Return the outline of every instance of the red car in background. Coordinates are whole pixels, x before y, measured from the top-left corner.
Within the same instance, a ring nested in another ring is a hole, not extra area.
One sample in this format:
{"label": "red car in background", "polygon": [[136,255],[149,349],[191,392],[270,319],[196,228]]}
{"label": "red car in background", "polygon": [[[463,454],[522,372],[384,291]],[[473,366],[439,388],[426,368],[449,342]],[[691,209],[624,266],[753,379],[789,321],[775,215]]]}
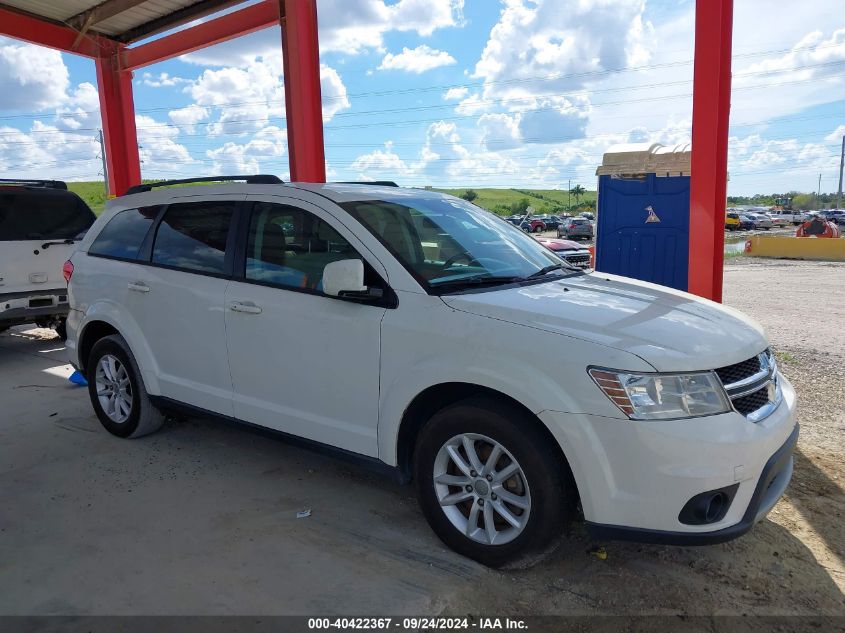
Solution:
{"label": "red car in background", "polygon": [[557,238],[535,237],[538,242],[553,252],[566,262],[578,268],[587,269],[591,267],[591,254],[588,248],[576,242],[569,240]]}

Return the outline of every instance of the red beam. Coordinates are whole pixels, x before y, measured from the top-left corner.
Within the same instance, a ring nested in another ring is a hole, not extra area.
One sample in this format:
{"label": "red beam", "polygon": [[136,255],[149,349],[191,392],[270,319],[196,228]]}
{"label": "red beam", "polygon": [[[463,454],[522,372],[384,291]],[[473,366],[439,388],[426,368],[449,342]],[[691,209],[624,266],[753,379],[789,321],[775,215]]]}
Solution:
{"label": "red beam", "polygon": [[73,29],[33,16],[4,8],[0,8],[0,35],[5,35],[13,38],[75,54],[95,58],[100,54],[100,41],[97,37],[87,36],[82,38],[75,48],[74,45],[79,33]]}
{"label": "red beam", "polygon": [[275,25],[280,23],[280,9],[279,0],[265,0],[260,3],[199,24],[195,26],[135,47],[124,49],[122,56],[122,69],[127,70],[134,70],[158,62],[185,54]]}
{"label": "red beam", "polygon": [[724,246],[724,217],[726,202],[728,134],[730,104],[733,0],[696,0],[691,182],[690,205],[689,265],[688,292],[716,301],[722,301]]}
{"label": "red beam", "polygon": [[285,0],[285,18],[282,29],[287,131],[291,180],[303,182],[326,182],[321,96],[320,73],[316,0]]}
{"label": "red beam", "polygon": [[120,70],[118,62],[121,46],[112,46],[111,54],[96,59],[96,66],[101,114],[106,151],[109,188],[110,195],[123,195],[130,186],[141,184],[141,174],[135,119],[132,86],[132,73]]}

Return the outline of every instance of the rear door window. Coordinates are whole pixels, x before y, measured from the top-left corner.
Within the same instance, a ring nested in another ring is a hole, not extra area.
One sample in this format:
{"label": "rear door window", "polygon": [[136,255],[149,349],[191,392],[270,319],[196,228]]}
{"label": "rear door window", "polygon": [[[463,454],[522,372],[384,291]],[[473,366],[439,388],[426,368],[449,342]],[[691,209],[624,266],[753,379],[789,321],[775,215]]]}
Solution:
{"label": "rear door window", "polygon": [[203,201],[201,202],[179,203],[169,206],[157,230],[152,256],[152,262],[158,264],[190,271],[223,274],[226,269],[225,262],[226,246],[233,215],[238,203],[233,201]]}
{"label": "rear door window", "polygon": [[47,240],[65,240],[80,237],[95,222],[95,216],[88,206],[77,196],[71,192],[60,190],[49,190],[37,191],[12,187],[0,189],[0,241]]}
{"label": "rear door window", "polygon": [[109,221],[96,238],[89,248],[88,254],[121,259],[135,260],[138,256],[140,249],[159,211],[159,206],[125,210],[118,213]]}

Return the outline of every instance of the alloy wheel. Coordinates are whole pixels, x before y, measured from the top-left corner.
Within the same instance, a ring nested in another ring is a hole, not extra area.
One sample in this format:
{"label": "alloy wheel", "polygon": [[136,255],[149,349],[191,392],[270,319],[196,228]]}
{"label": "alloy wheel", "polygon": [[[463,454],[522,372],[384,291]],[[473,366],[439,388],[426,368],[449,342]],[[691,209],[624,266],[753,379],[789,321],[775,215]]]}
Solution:
{"label": "alloy wheel", "polygon": [[101,407],[110,420],[119,424],[126,422],[132,411],[132,385],[125,365],[117,358],[109,353],[100,358],[97,364],[95,374],[95,381],[96,393]]}
{"label": "alloy wheel", "polygon": [[440,448],[434,461],[433,478],[436,497],[443,511],[453,526],[471,540],[488,545],[501,545],[516,539],[527,526],[531,509],[531,497],[527,479],[519,463],[503,445],[485,435],[467,433],[453,436]]}

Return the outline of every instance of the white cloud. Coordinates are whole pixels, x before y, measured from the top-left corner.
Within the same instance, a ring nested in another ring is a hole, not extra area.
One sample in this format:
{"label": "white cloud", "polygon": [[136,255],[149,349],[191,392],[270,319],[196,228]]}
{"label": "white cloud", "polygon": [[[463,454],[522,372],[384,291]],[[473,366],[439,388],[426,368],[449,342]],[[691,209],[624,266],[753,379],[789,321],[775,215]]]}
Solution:
{"label": "white cloud", "polygon": [[454,57],[444,51],[433,49],[426,45],[421,45],[413,49],[403,47],[402,52],[397,54],[387,53],[378,68],[382,70],[402,70],[419,74],[432,69],[457,63]]}
{"label": "white cloud", "polygon": [[[396,2],[385,0],[318,0],[319,41],[321,53],[335,52],[347,55],[357,55],[373,51],[384,52],[384,35],[391,32],[413,32],[426,38],[439,29],[464,26],[463,10],[464,0],[400,0]],[[255,56],[265,57],[281,53],[280,32],[275,28],[269,28],[256,33],[189,54],[178,59],[189,63],[219,66],[248,65]]]}
{"label": "white cloud", "polygon": [[69,82],[69,73],[58,51],[0,37],[0,109],[33,111],[57,107],[65,101]]}
{"label": "white cloud", "polygon": [[477,121],[477,126],[483,130],[482,144],[487,150],[502,151],[522,146],[522,140],[519,129],[520,114],[512,115],[502,113],[483,114]]}
{"label": "white cloud", "polygon": [[496,152],[469,150],[463,143],[455,123],[439,121],[428,125],[425,143],[420,153],[420,161],[413,167],[416,172],[438,184],[476,182],[482,184],[503,185],[503,179],[512,179],[518,176],[519,170],[518,164],[507,155]]}
{"label": "white cloud", "polygon": [[825,137],[825,141],[837,142],[841,142],[843,137],[845,134],[845,124],[838,126],[832,133]]}
{"label": "white cloud", "polygon": [[179,135],[179,129],[146,115],[136,114],[136,125],[140,158],[142,162],[142,171],[145,176],[158,175],[166,175],[181,167],[196,162],[191,156],[187,148],[175,140]]}
{"label": "white cloud", "polygon": [[9,126],[0,126],[0,172],[9,176],[24,178],[44,178],[67,179],[81,175],[91,177],[97,173],[100,167],[100,161],[97,157],[99,145],[94,134],[89,132],[79,133],[63,130],[36,120],[28,132]]}
{"label": "white cloud", "polygon": [[370,153],[358,156],[351,165],[351,169],[357,173],[360,180],[381,180],[408,175],[409,169],[405,162],[392,150],[393,143],[389,140],[385,145],[385,150],[377,149]]}
{"label": "white cloud", "polygon": [[179,77],[173,77],[166,72],[162,72],[158,75],[155,75],[149,72],[144,72],[139,82],[145,86],[154,88],[165,87],[173,87],[180,85],[191,83],[190,79]]}
{"label": "white cloud", "polygon": [[169,111],[168,115],[172,122],[178,126],[186,133],[190,134],[194,133],[196,124],[209,118],[209,109],[195,104],[188,105],[190,106]]}
{"label": "white cloud", "polygon": [[335,114],[351,107],[347,94],[347,90],[340,76],[336,70],[326,65],[321,64],[320,75],[323,119],[324,123],[331,121]]}
{"label": "white cloud", "polygon": [[454,87],[449,89],[444,93],[443,98],[445,100],[460,100],[464,98],[468,93],[468,87]]}
{"label": "white cloud", "polygon": [[58,127],[69,130],[98,128],[101,123],[99,107],[99,95],[96,87],[90,83],[85,82],[78,85],[71,95],[66,96],[64,105],[57,108],[56,113]]}
{"label": "white cloud", "polygon": [[620,68],[648,58],[642,42],[651,25],[643,23],[644,0],[604,0],[600,2],[538,0],[529,2],[525,0],[508,0],[475,67],[473,77],[485,79],[484,98],[516,98],[544,93],[582,89],[589,80],[584,74]]}
{"label": "white cloud", "polygon": [[[270,123],[272,117],[278,119],[285,116],[285,97],[280,57],[265,59],[254,58],[246,67],[227,67],[216,69],[206,69],[187,90],[194,100],[196,105],[220,112],[218,117],[209,124],[208,129],[210,135],[232,134],[245,135],[266,128]],[[320,75],[323,104],[323,122],[329,122],[340,111],[350,108],[347,90],[338,71],[326,65],[321,65]]]}
{"label": "white cloud", "polygon": [[250,141],[244,144],[229,142],[220,147],[206,151],[206,155],[213,163],[212,171],[216,173],[258,173],[262,171],[261,162],[263,158],[266,164],[284,155],[286,151],[286,140],[285,131],[275,126],[267,126],[256,133]]}

